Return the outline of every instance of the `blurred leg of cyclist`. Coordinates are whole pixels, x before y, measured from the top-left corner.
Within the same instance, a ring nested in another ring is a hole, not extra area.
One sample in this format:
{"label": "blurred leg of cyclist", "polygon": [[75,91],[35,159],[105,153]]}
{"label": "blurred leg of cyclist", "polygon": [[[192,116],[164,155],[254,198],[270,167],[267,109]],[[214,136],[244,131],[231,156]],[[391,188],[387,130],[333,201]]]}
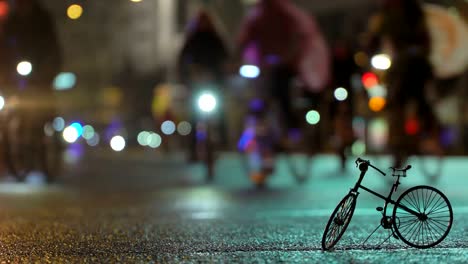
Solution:
{"label": "blurred leg of cyclist", "polygon": [[288,142],[290,138],[296,136],[294,135],[298,133],[299,123],[295,114],[293,110],[291,97],[290,90],[292,81],[295,76],[295,74],[291,67],[287,65],[276,65],[272,70],[270,82],[270,86],[272,90],[272,95],[273,99],[277,102],[281,112],[282,117],[280,117],[282,128],[282,143]]}

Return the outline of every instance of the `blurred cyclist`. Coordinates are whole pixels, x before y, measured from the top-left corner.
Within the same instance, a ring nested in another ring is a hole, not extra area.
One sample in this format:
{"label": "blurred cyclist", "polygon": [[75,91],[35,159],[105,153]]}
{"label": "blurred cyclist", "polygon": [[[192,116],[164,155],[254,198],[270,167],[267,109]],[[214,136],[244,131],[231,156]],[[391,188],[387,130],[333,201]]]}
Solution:
{"label": "blurred cyclist", "polygon": [[295,6],[288,0],[261,0],[255,5],[246,18],[241,28],[238,40],[238,49],[241,54],[244,63],[258,65],[261,71],[261,79],[267,87],[259,87],[261,97],[266,100],[271,99],[277,103],[282,113],[281,119],[286,128],[282,133],[284,139],[287,134],[295,134],[300,125],[298,118],[293,112],[291,93],[292,82],[296,77],[308,91],[317,92],[323,88],[328,80],[328,51],[314,20]]}
{"label": "blurred cyclist", "polygon": [[438,123],[433,110],[426,97],[425,89],[426,85],[433,77],[432,66],[429,60],[429,55],[431,48],[430,36],[427,27],[424,13],[420,1],[416,0],[385,0],[379,15],[372,18],[371,23],[371,43],[374,49],[381,49],[392,58],[392,65],[387,74],[388,94],[388,109],[390,113],[390,147],[395,159],[395,166],[401,166],[408,156],[418,150],[422,132],[430,134],[435,138],[438,131]]}
{"label": "blurred cyclist", "polygon": [[[189,97],[192,97],[194,90],[194,85],[197,80],[206,76],[210,79],[209,81],[216,84],[218,90],[222,93],[225,71],[225,64],[229,56],[229,52],[222,39],[220,34],[214,24],[213,19],[206,10],[200,10],[198,14],[189,23],[186,33],[185,41],[179,55],[178,64],[179,78],[189,91]],[[225,129],[226,126],[222,107],[217,111],[221,111],[221,129],[220,134],[222,143],[225,144],[227,131]],[[190,159],[195,160],[195,149],[196,133],[191,133],[190,151],[191,151]],[[192,124],[195,124],[196,114],[197,109],[191,106],[190,113]]]}
{"label": "blurred cyclist", "polygon": [[[13,114],[7,117],[12,122],[8,122],[8,129],[14,131],[12,135],[19,137],[25,143],[34,140],[42,144],[33,144],[44,148],[43,143],[38,141],[42,138],[45,123],[52,120],[56,112],[56,104],[52,87],[52,82],[60,70],[62,62],[61,52],[58,41],[55,26],[51,16],[41,5],[39,1],[33,0],[12,0],[10,8],[10,12],[3,25],[0,35],[0,82],[1,92],[7,95],[6,106],[13,105],[13,101],[17,101]],[[25,133],[25,137],[18,135],[19,131]]]}

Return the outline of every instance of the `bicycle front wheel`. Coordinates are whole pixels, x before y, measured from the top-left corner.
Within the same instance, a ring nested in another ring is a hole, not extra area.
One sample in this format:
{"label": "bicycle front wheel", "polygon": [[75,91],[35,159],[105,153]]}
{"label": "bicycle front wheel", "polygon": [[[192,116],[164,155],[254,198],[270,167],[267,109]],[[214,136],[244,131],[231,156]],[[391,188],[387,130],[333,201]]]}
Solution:
{"label": "bicycle front wheel", "polygon": [[[393,215],[393,223],[396,234],[407,244],[413,247],[420,248],[430,248],[440,243],[448,234],[451,228],[453,219],[453,214],[451,205],[448,199],[441,191],[429,186],[417,186],[409,189],[402,194],[398,199],[394,208]],[[409,209],[415,212],[411,212],[407,209]]]}
{"label": "bicycle front wheel", "polygon": [[332,249],[341,238],[348,226],[355,210],[357,195],[350,193],[345,196],[337,206],[330,217],[324,232],[322,239],[322,250],[328,250]]}

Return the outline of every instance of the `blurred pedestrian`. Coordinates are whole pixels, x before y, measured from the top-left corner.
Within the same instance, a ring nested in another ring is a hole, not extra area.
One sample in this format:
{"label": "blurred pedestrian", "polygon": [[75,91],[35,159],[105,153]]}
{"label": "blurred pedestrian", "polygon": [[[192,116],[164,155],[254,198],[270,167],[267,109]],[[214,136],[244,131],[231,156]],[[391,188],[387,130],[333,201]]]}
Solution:
{"label": "blurred pedestrian", "polygon": [[347,152],[356,138],[352,125],[353,115],[353,93],[349,92],[352,85],[351,81],[352,77],[358,70],[353,57],[353,52],[351,39],[338,39],[333,46],[332,61],[332,74],[333,78],[331,82],[334,91],[339,91],[338,88],[346,90],[346,98],[340,98],[342,97],[332,99],[330,115],[333,123],[333,134],[334,138],[333,143],[340,158],[341,168],[344,172],[346,168]]}

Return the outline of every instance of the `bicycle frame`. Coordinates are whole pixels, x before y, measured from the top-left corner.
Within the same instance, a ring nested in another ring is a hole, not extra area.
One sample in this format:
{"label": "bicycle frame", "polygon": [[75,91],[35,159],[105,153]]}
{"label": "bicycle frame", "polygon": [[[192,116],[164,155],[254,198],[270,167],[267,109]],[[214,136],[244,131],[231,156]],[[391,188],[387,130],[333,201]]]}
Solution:
{"label": "bicycle frame", "polygon": [[[399,179],[401,175],[397,175],[397,179],[393,185],[387,197],[384,196],[366,187],[361,184],[364,177],[368,169],[369,164],[363,162],[359,164],[359,168],[361,172],[358,180],[355,185],[349,192],[357,196],[359,193],[358,189],[362,189],[369,193],[382,199],[385,201],[383,211],[383,216],[385,217],[387,216],[386,211],[389,203],[402,209],[416,216],[421,217],[421,214],[403,205],[395,203],[397,202],[391,199],[393,194],[397,189],[400,183]],[[380,170],[377,171],[381,172]]]}

